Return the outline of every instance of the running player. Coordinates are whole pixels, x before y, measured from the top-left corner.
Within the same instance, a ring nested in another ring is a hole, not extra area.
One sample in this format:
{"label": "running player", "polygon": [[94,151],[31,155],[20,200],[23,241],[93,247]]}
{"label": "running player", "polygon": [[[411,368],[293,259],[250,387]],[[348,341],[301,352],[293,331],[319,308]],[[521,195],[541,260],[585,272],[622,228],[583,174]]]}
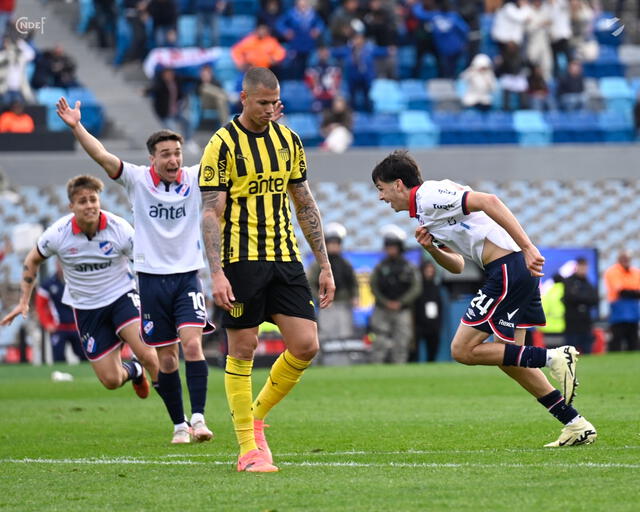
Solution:
{"label": "running player", "polygon": [[[201,163],[200,184],[204,204],[203,235],[212,276],[215,304],[224,309],[223,324],[227,332],[229,348],[225,371],[225,388],[240,449],[237,471],[262,472],[277,472],[264,433],[264,420],[267,414],[298,382],[319,348],[314,306],[291,222],[289,198],[293,201],[298,221],[320,267],[319,284],[320,307],[325,308],[332,303],[335,287],[326,250],[320,215],[306,180],[306,159],[299,136],[287,128],[274,122],[281,110],[279,83],[274,74],[266,68],[254,67],[245,74],[241,93],[242,113],[214,134],[204,152]],[[265,319],[278,325],[287,347],[272,366],[268,380],[252,404],[251,375],[254,355],[258,342],[258,327]]]}
{"label": "running player", "polygon": [[144,345],[139,338],[139,299],[129,264],[133,251],[133,229],[127,221],[111,213],[100,209],[100,194],[104,184],[94,176],[82,175],[69,180],[67,190],[71,212],[54,223],[44,232],[24,261],[20,303],[1,321],[0,325],[9,325],[18,314],[27,315],[39,267],[49,256],[58,255],[66,283],[62,301],[73,308],[76,326],[85,352],[98,378],[107,389],[116,389],[131,380],[137,395],[145,399],[149,393],[149,385],[139,361],[122,362],[119,348],[124,343],[128,344],[137,358],[149,372],[153,381],[158,379],[158,359],[154,350]]}
{"label": "running player", "polygon": [[[416,162],[406,151],[395,151],[388,156],[373,169],[372,178],[381,199],[389,204],[396,211],[407,211],[420,222],[415,234],[417,240],[440,266],[454,273],[462,273],[465,257],[485,270],[485,284],[471,301],[451,344],[452,357],[463,364],[498,366],[530,393],[564,425],[559,439],[544,446],[553,447],[593,443],[597,436],[595,428],[571,406],[575,391],[577,352],[574,347],[566,346],[552,349],[524,346],[525,328],[546,323],[540,300],[539,285],[544,260],[510,210],[494,195],[478,192],[448,180],[424,182]],[[553,377],[562,384],[563,392],[553,388],[540,368],[549,366]],[[497,343],[483,343],[492,333]]]}
{"label": "running player", "polygon": [[[81,122],[80,101],[72,109],[62,97],[57,104],[57,113],[69,127],[88,155],[101,165],[110,177],[125,188],[133,207],[135,229],[134,246],[134,269],[137,273],[141,303],[141,335],[144,343],[157,349],[160,368],[157,390],[163,400],[174,425],[172,444],[211,440],[213,435],[206,425],[204,417],[208,377],[208,367],[202,348],[202,334],[213,330],[207,319],[202,285],[196,272],[205,266],[201,248],[200,224],[201,220],[201,200],[197,188],[198,166],[182,167],[182,136],[169,130],[162,130],[151,135],[147,142],[151,166],[141,166],[123,162],[105,149],[103,145],[84,128]],[[183,347],[192,414],[190,425],[185,419],[179,370],[179,341]]]}

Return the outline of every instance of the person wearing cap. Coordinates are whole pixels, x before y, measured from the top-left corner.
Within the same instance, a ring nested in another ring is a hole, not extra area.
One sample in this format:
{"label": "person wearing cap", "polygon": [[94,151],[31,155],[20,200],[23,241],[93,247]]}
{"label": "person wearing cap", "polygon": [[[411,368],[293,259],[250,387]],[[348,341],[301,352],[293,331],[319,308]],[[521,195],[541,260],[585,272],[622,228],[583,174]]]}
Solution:
{"label": "person wearing cap", "polygon": [[370,328],[374,336],[371,357],[373,363],[381,363],[389,361],[395,363],[407,363],[409,356],[410,346],[414,336],[412,310],[414,301],[421,293],[421,279],[418,269],[404,257],[404,242],[406,235],[399,226],[389,225],[382,228],[385,256],[374,268],[370,277],[371,290],[375,298],[375,305],[370,320]]}
{"label": "person wearing cap", "polygon": [[[329,222],[325,228],[325,241],[329,260],[333,274],[336,290],[333,303],[329,308],[318,310],[318,331],[320,344],[325,340],[336,339],[350,339],[353,335],[353,308],[358,304],[358,281],[352,265],[342,254],[342,243],[347,234],[346,228],[338,222]],[[308,271],[308,278],[312,290],[318,290],[320,270],[318,263],[314,261]],[[313,299],[318,303],[317,296]]]}
{"label": "person wearing cap", "polygon": [[462,103],[464,107],[469,107],[484,111],[488,111],[491,107],[493,100],[493,95],[497,88],[497,83],[493,68],[491,59],[485,54],[477,54],[473,59],[469,67],[463,71],[460,77],[466,85],[465,91],[462,97]]}

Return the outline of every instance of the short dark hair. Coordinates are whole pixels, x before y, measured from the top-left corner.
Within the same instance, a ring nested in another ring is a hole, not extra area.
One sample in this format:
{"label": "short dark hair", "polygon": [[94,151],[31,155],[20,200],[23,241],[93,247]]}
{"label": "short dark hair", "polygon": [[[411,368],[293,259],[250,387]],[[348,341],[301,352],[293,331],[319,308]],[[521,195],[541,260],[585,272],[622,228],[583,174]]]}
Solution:
{"label": "short dark hair", "polygon": [[381,162],[376,165],[372,172],[372,179],[374,183],[380,181],[386,183],[391,183],[398,179],[402,181],[404,185],[410,188],[417,186],[424,182],[417,164],[414,159],[410,156],[406,150],[396,150],[390,154]]}
{"label": "short dark hair", "polygon": [[242,81],[242,89],[245,91],[256,88],[261,85],[268,89],[273,90],[278,89],[279,85],[278,79],[272,71],[265,67],[251,67],[245,74]]}
{"label": "short dark hair", "polygon": [[73,202],[73,197],[80,189],[87,189],[99,193],[103,191],[104,185],[101,179],[91,175],[80,175],[70,179],[67,183],[67,195],[70,202]]}
{"label": "short dark hair", "polygon": [[577,258],[576,259],[576,264],[583,265],[588,264],[588,260],[584,257],[579,257]]}
{"label": "short dark hair", "polygon": [[173,140],[181,143],[182,145],[184,142],[184,138],[178,133],[168,129],[164,129],[159,131],[152,133],[147,140],[146,144],[149,154],[152,155],[155,153],[155,147],[158,143],[169,140]]}

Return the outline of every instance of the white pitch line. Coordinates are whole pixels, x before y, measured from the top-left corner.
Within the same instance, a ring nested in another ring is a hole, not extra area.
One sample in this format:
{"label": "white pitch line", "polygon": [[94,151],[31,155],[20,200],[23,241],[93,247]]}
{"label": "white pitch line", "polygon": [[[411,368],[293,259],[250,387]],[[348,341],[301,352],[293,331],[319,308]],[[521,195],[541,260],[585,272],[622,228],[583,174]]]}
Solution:
{"label": "white pitch line", "polygon": [[[302,461],[298,462],[285,462],[277,463],[282,466],[327,467],[367,467],[420,468],[444,469],[451,468],[480,468],[484,469],[499,468],[572,468],[579,467],[589,469],[604,469],[611,468],[640,469],[640,464],[612,463],[593,463],[589,462],[575,463],[534,463],[530,464],[512,463],[485,464],[481,463],[418,463],[398,462],[372,463],[351,461],[335,462]],[[120,458],[58,459],[25,458],[21,459],[0,459],[0,463],[25,464],[54,464],[117,465],[233,465],[233,461],[227,460],[218,460],[203,462],[197,462],[189,460],[171,461],[163,461],[150,459]]]}
{"label": "white pitch line", "polygon": [[[311,452],[301,452],[277,453],[278,457],[340,456],[396,455],[439,455],[462,454],[482,454],[484,453],[494,455],[501,453],[536,453],[534,452],[546,453],[553,451],[548,448],[540,447],[541,448],[521,449],[508,449],[510,448],[496,449],[458,450],[417,450],[395,451],[358,451],[356,450],[327,452],[323,451]],[[164,458],[199,457],[201,458],[218,457],[222,454],[200,453],[183,453],[181,454],[166,454],[159,457]],[[591,451],[620,451],[635,450],[640,449],[640,446],[608,447],[589,446],[588,448],[582,448]],[[227,456],[233,457],[234,453]]]}

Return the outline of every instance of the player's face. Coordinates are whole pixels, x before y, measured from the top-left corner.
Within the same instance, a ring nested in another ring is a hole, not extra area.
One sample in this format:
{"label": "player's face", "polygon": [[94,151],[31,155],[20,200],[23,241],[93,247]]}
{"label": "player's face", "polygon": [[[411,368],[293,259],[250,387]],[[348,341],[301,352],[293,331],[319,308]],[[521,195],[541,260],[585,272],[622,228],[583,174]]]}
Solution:
{"label": "player's face", "polygon": [[378,191],[378,195],[379,199],[389,204],[396,212],[406,210],[408,209],[408,205],[405,196],[401,194],[402,186],[402,181],[399,179],[389,183],[378,181],[375,184]]}
{"label": "player's face", "polygon": [[71,211],[73,212],[79,225],[84,226],[91,225],[98,222],[100,213],[100,200],[99,195],[96,191],[88,189],[79,189],[73,196],[70,206]]}
{"label": "player's face", "polygon": [[260,85],[255,88],[241,92],[241,100],[243,107],[243,119],[249,123],[248,128],[253,131],[263,131],[268,125],[280,100],[280,88],[270,89]]}
{"label": "player's face", "polygon": [[150,156],[151,163],[154,167],[156,172],[162,180],[170,183],[174,182],[177,178],[179,171],[182,166],[182,150],[180,141],[169,140],[156,143],[154,154]]}

